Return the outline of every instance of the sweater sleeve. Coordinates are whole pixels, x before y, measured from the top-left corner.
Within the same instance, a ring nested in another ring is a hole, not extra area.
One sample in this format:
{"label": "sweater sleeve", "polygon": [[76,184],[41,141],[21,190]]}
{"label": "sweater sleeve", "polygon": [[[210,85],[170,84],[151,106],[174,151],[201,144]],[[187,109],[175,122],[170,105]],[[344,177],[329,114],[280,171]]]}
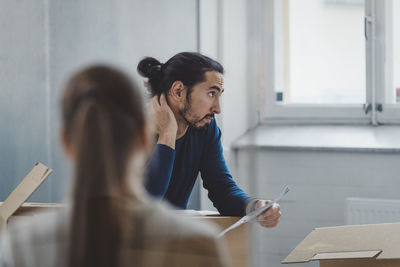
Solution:
{"label": "sweater sleeve", "polygon": [[172,173],[175,156],[175,150],[168,146],[161,144],[157,144],[148,163],[146,170],[146,176],[145,186],[148,192],[155,197],[159,198],[163,198],[168,188]]}
{"label": "sweater sleeve", "polygon": [[243,216],[246,212],[246,206],[252,199],[241,189],[237,185],[233,179],[227,167],[223,154],[223,150],[221,142],[221,132],[214,120],[210,124],[208,140],[202,159],[200,170],[204,188],[208,190],[208,196],[221,215],[238,216]]}

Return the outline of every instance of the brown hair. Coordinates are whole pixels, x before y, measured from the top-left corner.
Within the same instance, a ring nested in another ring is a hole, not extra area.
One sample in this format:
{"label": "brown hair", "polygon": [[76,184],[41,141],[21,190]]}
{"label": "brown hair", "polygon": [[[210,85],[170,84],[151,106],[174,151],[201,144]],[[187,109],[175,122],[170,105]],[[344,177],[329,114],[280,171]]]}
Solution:
{"label": "brown hair", "polygon": [[73,147],[75,167],[72,211],[70,228],[68,266],[72,267],[105,266],[118,266],[118,256],[122,238],[122,215],[119,206],[120,200],[129,195],[127,183],[127,171],[130,158],[134,150],[134,146],[140,142],[144,132],[144,113],[141,95],[137,88],[124,73],[111,67],[103,66],[93,66],[83,70],[72,76],[66,87],[62,101],[62,110],[65,141]]}

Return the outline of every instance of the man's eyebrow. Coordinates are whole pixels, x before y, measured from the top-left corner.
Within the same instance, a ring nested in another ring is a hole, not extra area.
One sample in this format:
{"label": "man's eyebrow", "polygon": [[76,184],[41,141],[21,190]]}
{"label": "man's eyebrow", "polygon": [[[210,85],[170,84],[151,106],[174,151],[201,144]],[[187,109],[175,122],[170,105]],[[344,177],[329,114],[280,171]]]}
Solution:
{"label": "man's eyebrow", "polygon": [[217,86],[212,86],[208,89],[215,89],[219,91],[221,93],[225,92],[224,91],[224,90],[223,88],[221,92],[221,88]]}

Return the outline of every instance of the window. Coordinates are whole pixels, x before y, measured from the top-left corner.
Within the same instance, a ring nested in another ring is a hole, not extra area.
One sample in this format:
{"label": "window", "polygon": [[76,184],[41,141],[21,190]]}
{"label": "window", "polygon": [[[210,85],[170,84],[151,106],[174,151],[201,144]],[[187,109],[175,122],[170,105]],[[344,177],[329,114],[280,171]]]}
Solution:
{"label": "window", "polygon": [[400,94],[400,1],[394,0],[276,0],[262,10],[273,17],[272,21],[273,25],[265,25],[264,33],[273,32],[273,41],[265,44],[264,48],[268,50],[273,59],[272,72],[266,74],[273,82],[268,83],[263,109],[263,118],[268,121],[287,119],[321,121],[338,121],[370,122],[374,124],[400,121]]}
{"label": "window", "polygon": [[393,28],[392,33],[393,37],[392,41],[393,53],[393,71],[392,86],[393,98],[392,103],[400,103],[400,15],[400,1],[392,1],[393,7],[391,15],[392,15],[392,22]]}
{"label": "window", "polygon": [[[282,69],[284,82],[277,81],[275,89],[279,101],[286,103],[334,104],[339,103],[365,103],[365,40],[363,34],[364,4],[356,5],[332,4],[326,1],[317,0],[305,1],[289,1],[282,9],[282,18],[287,23],[282,23],[283,27],[281,36],[285,36],[282,47],[286,50],[282,52],[284,59]],[[278,96],[282,92],[282,97]]]}
{"label": "window", "polygon": [[387,104],[393,104],[400,103],[400,16],[399,18],[400,10],[400,1],[392,0],[388,4],[386,8],[387,12],[387,25],[388,23],[386,40],[387,46],[386,53],[386,57],[388,61],[389,71],[391,66],[394,71],[388,73],[388,88],[387,86],[388,91],[386,99],[385,98]]}

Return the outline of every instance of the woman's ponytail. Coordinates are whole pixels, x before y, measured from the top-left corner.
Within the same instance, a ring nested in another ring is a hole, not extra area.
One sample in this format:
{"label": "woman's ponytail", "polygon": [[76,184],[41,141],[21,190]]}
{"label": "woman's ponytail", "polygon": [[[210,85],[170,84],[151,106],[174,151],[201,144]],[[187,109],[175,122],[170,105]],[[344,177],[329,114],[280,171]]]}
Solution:
{"label": "woman's ponytail", "polygon": [[80,181],[75,183],[73,190],[73,203],[71,221],[70,236],[69,267],[76,267],[93,266],[100,267],[113,266],[118,260],[118,253],[121,236],[120,217],[117,199],[119,191],[114,178],[120,175],[115,162],[118,158],[114,147],[109,114],[103,111],[95,101],[88,100],[79,107],[74,124],[73,142],[76,146],[75,167],[75,181]]}

